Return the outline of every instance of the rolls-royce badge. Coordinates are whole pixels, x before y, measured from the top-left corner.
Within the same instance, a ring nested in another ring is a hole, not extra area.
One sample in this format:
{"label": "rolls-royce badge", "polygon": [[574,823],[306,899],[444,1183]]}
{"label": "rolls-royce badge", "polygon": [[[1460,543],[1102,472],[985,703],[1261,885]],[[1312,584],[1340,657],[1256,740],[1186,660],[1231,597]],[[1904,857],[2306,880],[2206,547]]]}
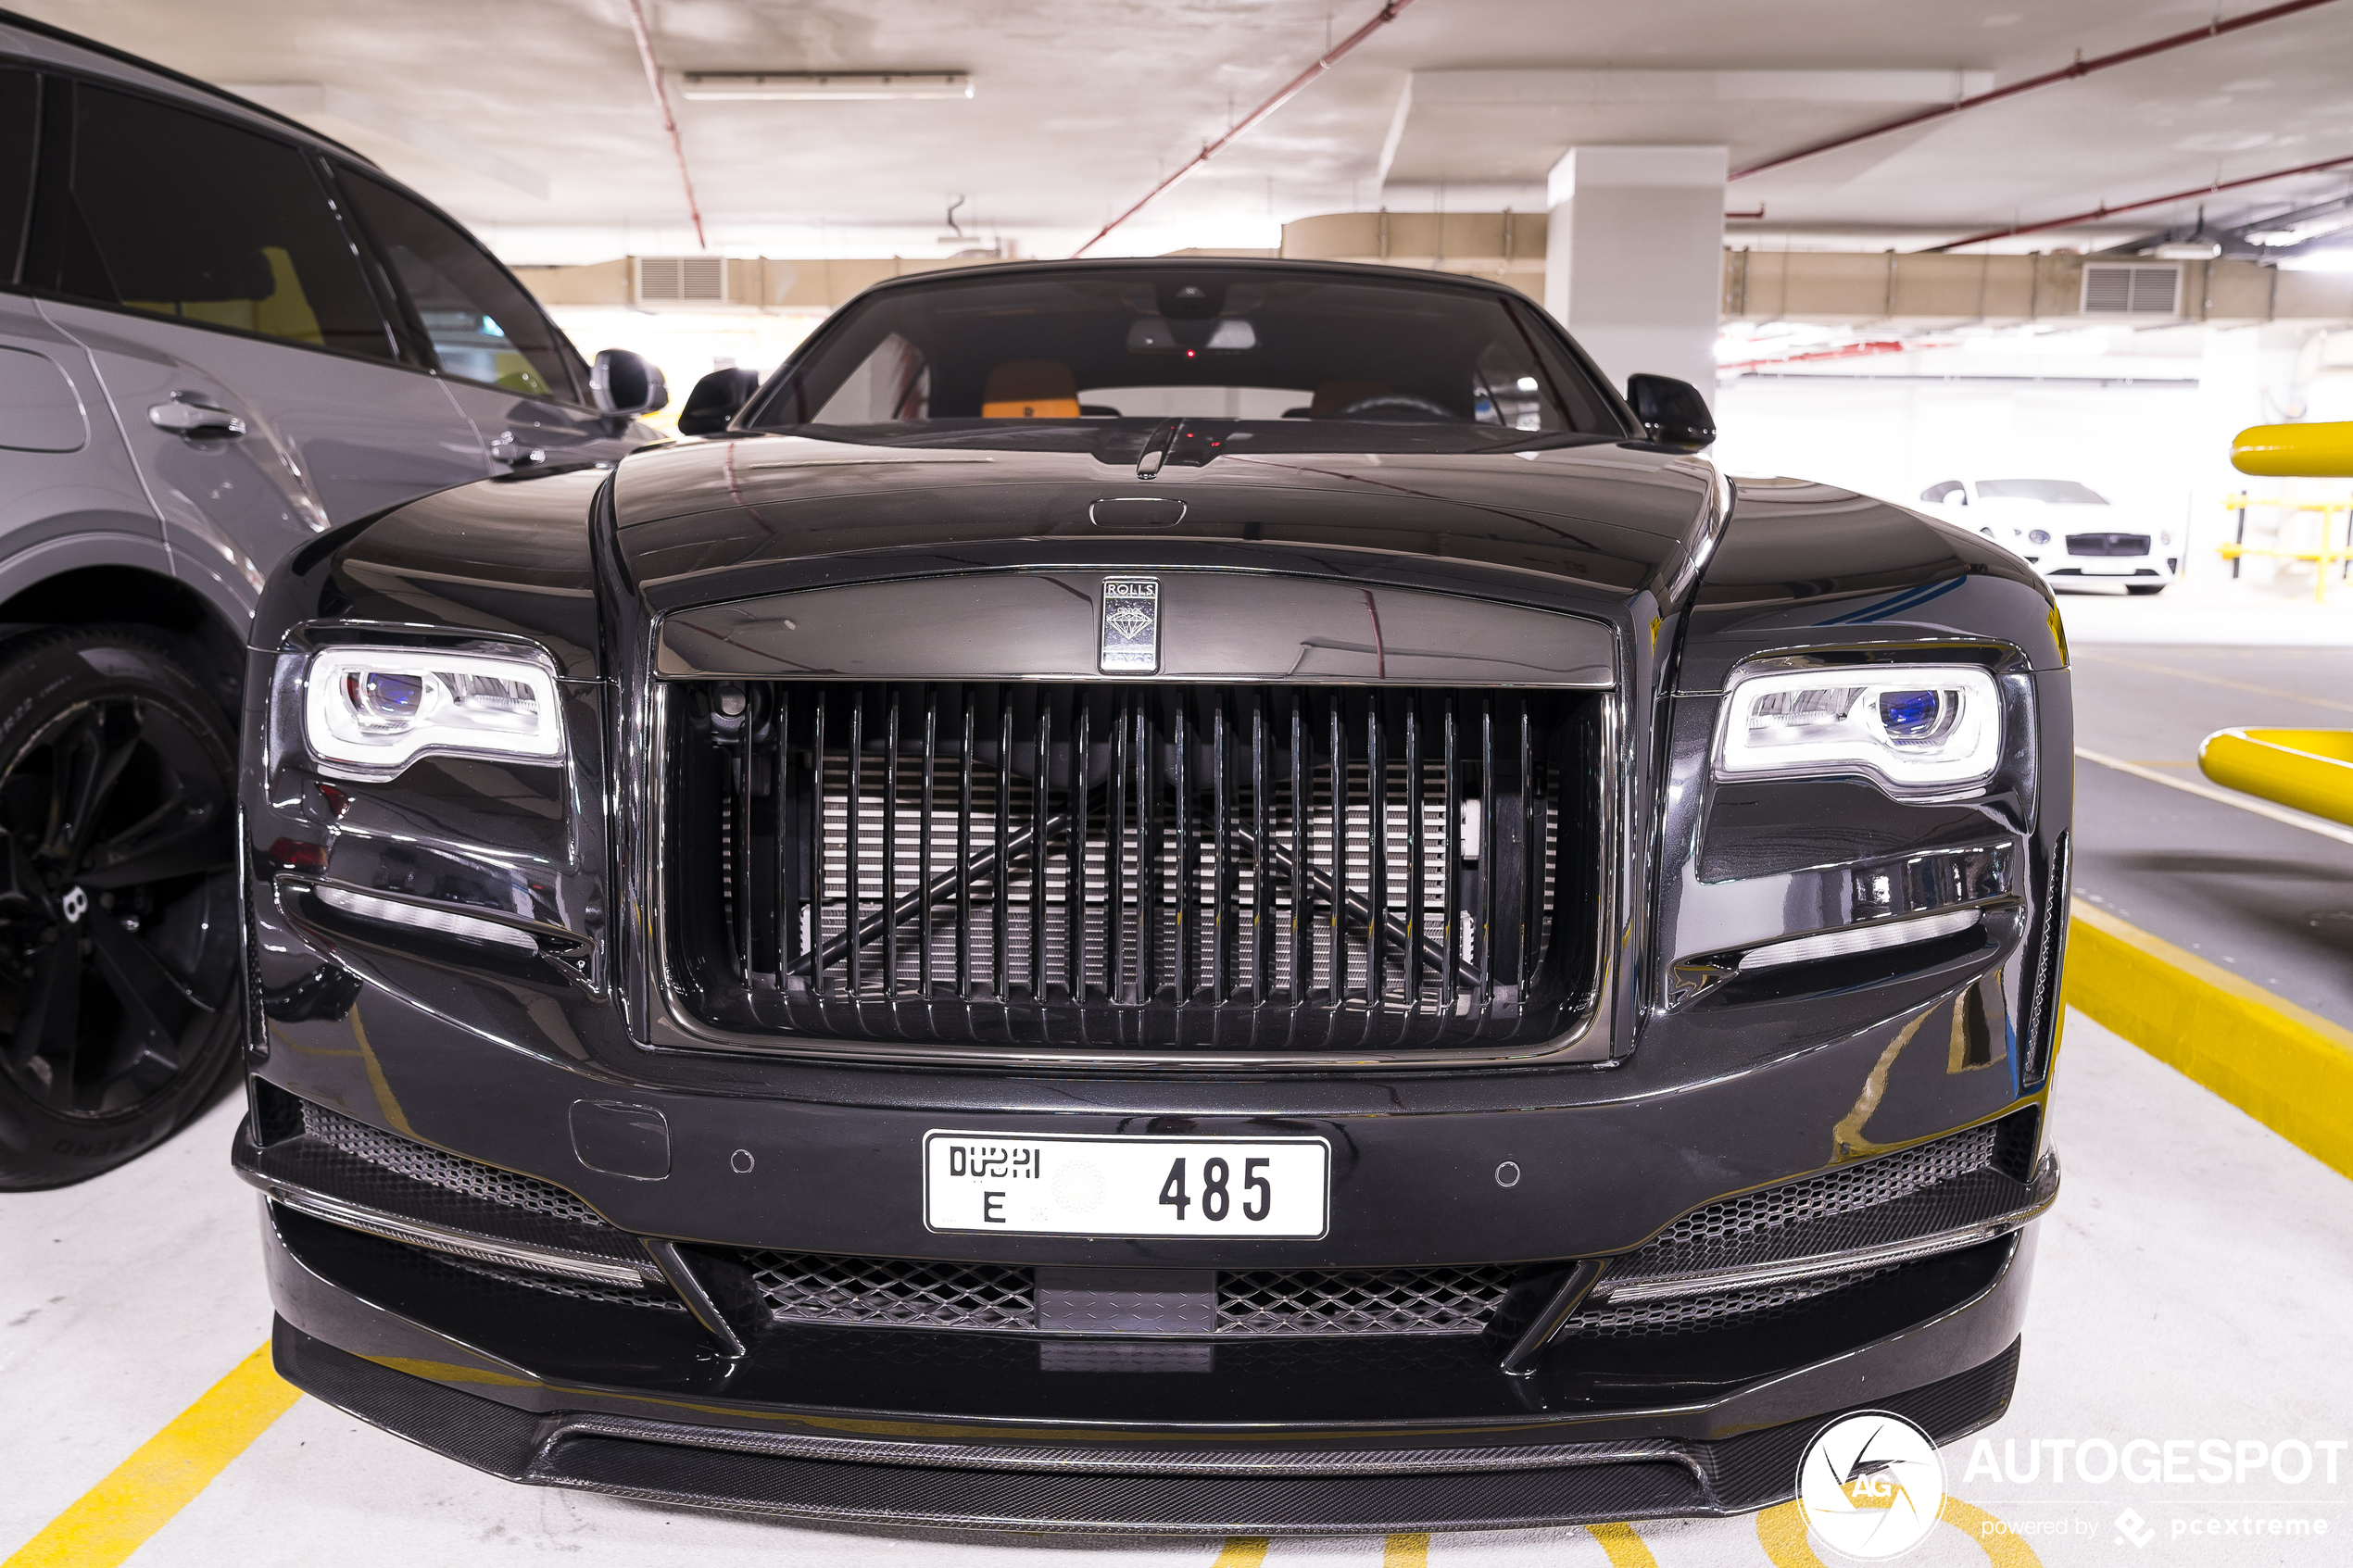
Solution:
{"label": "rolls-royce badge", "polygon": [[1100,669],[1104,672],[1153,672],[1158,667],[1159,594],[1157,578],[1148,577],[1106,577],[1102,586]]}

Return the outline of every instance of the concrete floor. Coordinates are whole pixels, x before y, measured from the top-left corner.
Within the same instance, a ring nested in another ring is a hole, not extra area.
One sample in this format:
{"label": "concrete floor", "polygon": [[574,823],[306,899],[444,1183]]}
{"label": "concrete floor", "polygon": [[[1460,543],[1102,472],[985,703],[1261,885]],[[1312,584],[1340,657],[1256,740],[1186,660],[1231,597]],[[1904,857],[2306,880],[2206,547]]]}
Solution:
{"label": "concrete floor", "polygon": [[[1946,1450],[1950,1491],[2004,1522],[2070,1532],[2025,1537],[2044,1564],[2137,1562],[2115,1522],[2129,1508],[2145,1522],[2152,1562],[2316,1564],[2345,1561],[2353,1537],[2353,1449],[2340,1449],[2336,1479],[2202,1481],[2192,1446],[2173,1484],[2054,1482],[2047,1461],[2032,1481],[1986,1472],[2007,1449],[2019,1471],[2050,1441],[2315,1443],[2353,1436],[2353,1354],[2346,1353],[2346,1302],[2353,1299],[2353,1186],[2221,1101],[2078,1015],[2069,1018],[2056,1126],[2068,1185],[2041,1233],[2039,1277],[2014,1411],[1985,1436]],[[0,1201],[0,1554],[14,1550],[266,1337],[270,1315],[259,1272],[253,1197],[227,1173],[224,1149],[240,1105],[231,1098],[182,1137],[133,1166],[73,1189]],[[423,1452],[306,1398],[136,1553],[132,1566],[459,1565],[535,1562],[585,1551],[656,1568],[756,1561],[901,1568],[1077,1566],[1090,1560],[1210,1568],[1220,1543],[1008,1537],[925,1537],[788,1526],[510,1486]],[[1427,1561],[1448,1567],[1608,1563],[1600,1541],[1579,1530],[1438,1537]],[[1641,1525],[1639,1535],[1662,1568],[1767,1562],[1755,1519]],[[1276,1542],[1267,1563],[1381,1564],[1384,1542],[1365,1537]],[[1950,1526],[1902,1561],[1926,1568],[1987,1562],[1979,1546]],[[2324,1521],[2325,1537],[2248,1538],[2248,1519]],[[2192,1525],[2239,1518],[2237,1536],[2190,1536]]]}

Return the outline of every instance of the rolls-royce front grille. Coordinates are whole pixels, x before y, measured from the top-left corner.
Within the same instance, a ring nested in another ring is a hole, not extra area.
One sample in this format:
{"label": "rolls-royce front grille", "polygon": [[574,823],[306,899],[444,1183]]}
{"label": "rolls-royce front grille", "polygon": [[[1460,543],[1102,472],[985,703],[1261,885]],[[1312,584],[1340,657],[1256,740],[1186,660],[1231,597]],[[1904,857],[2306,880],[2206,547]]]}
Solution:
{"label": "rolls-royce front grille", "polygon": [[690,1010],[715,1026],[818,1036],[1133,1050],[1200,1048],[1284,1053],[1427,1047],[1549,1038],[1571,1025],[1592,993],[1602,785],[1597,697],[1586,693],[1475,689],[1143,684],[683,683],[673,689],[666,889],[673,974]]}

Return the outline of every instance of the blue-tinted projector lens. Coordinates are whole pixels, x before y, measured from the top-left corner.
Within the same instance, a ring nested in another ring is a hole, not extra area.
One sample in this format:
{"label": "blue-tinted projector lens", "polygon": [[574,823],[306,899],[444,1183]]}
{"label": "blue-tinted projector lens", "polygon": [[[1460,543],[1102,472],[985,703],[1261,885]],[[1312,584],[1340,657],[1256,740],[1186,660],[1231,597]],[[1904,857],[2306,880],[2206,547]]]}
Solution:
{"label": "blue-tinted projector lens", "polygon": [[424,684],[420,677],[372,671],[364,679],[369,708],[377,713],[388,717],[406,718],[414,717],[420,709]]}
{"label": "blue-tinted projector lens", "polygon": [[1880,714],[1884,727],[1891,735],[1902,738],[1917,737],[1931,731],[1938,716],[1940,705],[1938,693],[1930,689],[1882,693],[1879,698]]}

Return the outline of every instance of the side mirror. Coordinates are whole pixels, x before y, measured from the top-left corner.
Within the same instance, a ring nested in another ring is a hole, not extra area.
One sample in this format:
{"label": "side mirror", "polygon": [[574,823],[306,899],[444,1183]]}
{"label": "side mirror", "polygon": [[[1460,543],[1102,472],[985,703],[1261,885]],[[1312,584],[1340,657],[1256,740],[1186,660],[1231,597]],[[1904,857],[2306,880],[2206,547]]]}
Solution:
{"label": "side mirror", "polygon": [[670,399],[665,379],[660,368],[640,355],[623,349],[605,349],[595,356],[590,392],[595,405],[600,411],[615,416],[631,416],[657,411],[667,406]]}
{"label": "side mirror", "polygon": [[1713,415],[1700,393],[1688,383],[1664,376],[1638,372],[1628,379],[1628,399],[1651,441],[1662,445],[1693,453],[1712,445],[1718,436]]}
{"label": "side mirror", "polygon": [[740,369],[724,369],[711,372],[698,380],[687,396],[676,425],[679,434],[692,436],[709,435],[724,430],[759,387],[761,378],[757,371]]}

